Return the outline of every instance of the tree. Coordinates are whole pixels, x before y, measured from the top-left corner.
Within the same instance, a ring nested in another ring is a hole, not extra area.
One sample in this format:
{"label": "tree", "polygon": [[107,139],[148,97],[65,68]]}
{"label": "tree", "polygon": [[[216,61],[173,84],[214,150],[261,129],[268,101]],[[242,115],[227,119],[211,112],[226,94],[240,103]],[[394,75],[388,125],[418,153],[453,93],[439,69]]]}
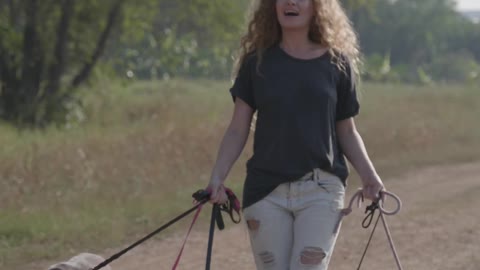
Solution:
{"label": "tree", "polygon": [[50,122],[63,119],[68,106],[78,86],[85,82],[105,50],[108,40],[114,32],[119,30],[119,22],[128,16],[128,3],[124,0],[108,0],[103,1],[91,0],[76,1],[72,0],[24,0],[0,0],[0,117],[19,126],[28,126],[35,127],[42,126]]}
{"label": "tree", "polygon": [[[479,45],[480,39],[479,32],[480,26],[469,21],[456,11],[452,0],[388,0],[376,1],[344,0],[351,14],[352,20],[360,38],[360,43],[367,62],[371,66],[385,61],[379,61],[378,56],[384,57],[392,66],[391,72],[398,71],[404,74],[403,79],[419,78],[418,70],[436,70],[435,74],[439,74],[438,70],[448,70],[443,68],[432,69],[431,64],[439,64],[448,62],[437,60],[447,55],[450,59],[453,55],[472,54],[479,61]],[[466,72],[462,70],[458,72]]]}
{"label": "tree", "polygon": [[232,54],[238,45],[247,1],[215,0],[185,0],[179,1],[159,0],[155,18],[152,23],[150,29],[133,42],[123,42],[109,54],[109,60],[115,64],[116,70],[125,74],[126,70],[140,79],[161,78],[174,76],[193,77],[226,78],[230,73],[230,68],[232,64]]}

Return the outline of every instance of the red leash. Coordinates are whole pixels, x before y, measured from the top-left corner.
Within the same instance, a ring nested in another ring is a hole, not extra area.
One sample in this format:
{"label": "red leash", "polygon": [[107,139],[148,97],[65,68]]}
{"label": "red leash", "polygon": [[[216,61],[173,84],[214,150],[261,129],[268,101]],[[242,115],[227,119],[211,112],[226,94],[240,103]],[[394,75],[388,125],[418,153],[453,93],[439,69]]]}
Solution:
{"label": "red leash", "polygon": [[[210,192],[203,190],[199,190],[192,195],[196,204],[191,208],[168,222],[164,225],[135,242],[126,248],[113,255],[90,270],[98,270],[104,267],[110,263],[116,260],[129,251],[178,221],[192,212],[196,210],[194,217],[183,243],[179,253],[172,268],[174,270],[178,265],[185,246],[186,242],[195,222],[196,222],[204,204],[210,200]],[[229,188],[225,188],[228,196],[228,200],[225,204],[219,205],[215,203],[213,207],[211,227],[209,238],[207,257],[207,270],[209,269],[209,264],[211,256],[211,249],[213,237],[214,220],[216,219],[218,227],[222,230],[224,227],[223,220],[221,215],[221,211],[227,212],[234,223],[240,223],[240,204],[234,193]],[[237,220],[234,217],[234,211],[238,216]],[[214,210],[218,208],[218,212]]]}
{"label": "red leash", "polygon": [[191,224],[184,240],[178,255],[172,268],[172,270],[175,270],[178,265],[182,254],[186,243],[190,233],[202,209],[203,205],[200,205],[197,209]]}
{"label": "red leash", "polygon": [[[212,211],[212,217],[210,226],[209,237],[206,260],[206,270],[210,269],[211,255],[213,243],[214,225],[216,220],[217,225],[220,230],[223,230],[225,226],[221,215],[221,211],[227,212],[234,223],[238,224],[240,221],[240,203],[235,194],[229,188],[225,188],[227,195],[228,199],[226,203],[220,205],[214,204]],[[186,243],[193,226],[197,220],[200,213],[203,205],[201,205],[197,210],[195,214],[189,229],[184,240],[181,248],[173,266],[172,270],[176,269],[178,265],[184,249]],[[236,212],[238,216],[237,220],[232,213]]]}

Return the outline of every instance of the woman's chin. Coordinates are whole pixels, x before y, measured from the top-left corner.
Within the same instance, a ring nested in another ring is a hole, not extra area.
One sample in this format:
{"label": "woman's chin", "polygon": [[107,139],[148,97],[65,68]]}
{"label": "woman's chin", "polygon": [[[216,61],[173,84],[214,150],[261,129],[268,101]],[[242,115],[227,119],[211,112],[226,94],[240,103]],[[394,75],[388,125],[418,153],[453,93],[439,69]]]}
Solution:
{"label": "woman's chin", "polygon": [[283,31],[296,31],[309,29],[309,26],[305,24],[301,23],[293,22],[290,22],[286,23],[280,24]]}

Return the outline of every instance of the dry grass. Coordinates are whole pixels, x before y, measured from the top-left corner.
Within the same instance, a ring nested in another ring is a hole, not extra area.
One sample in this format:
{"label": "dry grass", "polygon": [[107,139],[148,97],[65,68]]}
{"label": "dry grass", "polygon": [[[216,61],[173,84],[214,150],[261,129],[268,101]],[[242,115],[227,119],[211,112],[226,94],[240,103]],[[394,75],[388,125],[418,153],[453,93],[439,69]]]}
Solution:
{"label": "dry grass", "polygon": [[[0,268],[21,269],[28,263],[71,254],[88,249],[93,252],[125,244],[159,226],[179,211],[190,205],[189,195],[207,183],[221,137],[230,117],[232,105],[226,82],[199,81],[172,81],[167,83],[155,82],[136,83],[128,86],[106,82],[86,97],[88,123],[65,130],[50,129],[44,132],[22,133],[5,126],[0,127],[0,245]],[[435,164],[463,162],[480,159],[480,126],[475,124],[480,113],[480,93],[478,89],[457,87],[441,87],[433,89],[385,85],[365,85],[362,100],[363,108],[357,123],[373,159],[382,175],[391,176],[414,167]],[[229,184],[240,194],[244,170],[244,163],[251,151],[250,146],[233,170]]]}
{"label": "dry grass", "polygon": [[480,89],[449,86],[430,88],[412,87],[397,85],[368,85],[362,99],[363,109],[358,121],[359,129],[377,166],[385,174],[389,175],[417,167],[434,164],[467,162],[479,159],[480,151],[480,127],[477,123],[480,112]]}

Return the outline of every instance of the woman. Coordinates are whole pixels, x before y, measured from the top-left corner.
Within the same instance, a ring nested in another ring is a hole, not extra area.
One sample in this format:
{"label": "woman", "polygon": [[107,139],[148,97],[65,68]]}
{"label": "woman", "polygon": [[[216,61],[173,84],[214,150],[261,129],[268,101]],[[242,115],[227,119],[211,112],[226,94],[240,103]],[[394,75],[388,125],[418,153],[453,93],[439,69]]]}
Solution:
{"label": "woman", "polygon": [[344,155],[348,158],[361,177],[365,197],[375,201],[384,187],[370,160],[355,126],[354,119],[359,110],[355,85],[355,77],[358,73],[359,54],[356,36],[338,0],[260,0],[253,8],[253,17],[249,24],[248,31],[242,40],[236,79],[231,91],[235,104],[232,120],[224,136],[208,187],[211,191],[211,202],[220,204],[226,200],[223,184],[232,166],[242,151],[247,140],[253,115],[257,112],[254,139],[254,152],[247,164],[247,177],[244,185],[243,208],[248,227],[257,269],[293,270],[298,269],[327,269],[337,235],[333,232],[343,203],[348,170]]}

